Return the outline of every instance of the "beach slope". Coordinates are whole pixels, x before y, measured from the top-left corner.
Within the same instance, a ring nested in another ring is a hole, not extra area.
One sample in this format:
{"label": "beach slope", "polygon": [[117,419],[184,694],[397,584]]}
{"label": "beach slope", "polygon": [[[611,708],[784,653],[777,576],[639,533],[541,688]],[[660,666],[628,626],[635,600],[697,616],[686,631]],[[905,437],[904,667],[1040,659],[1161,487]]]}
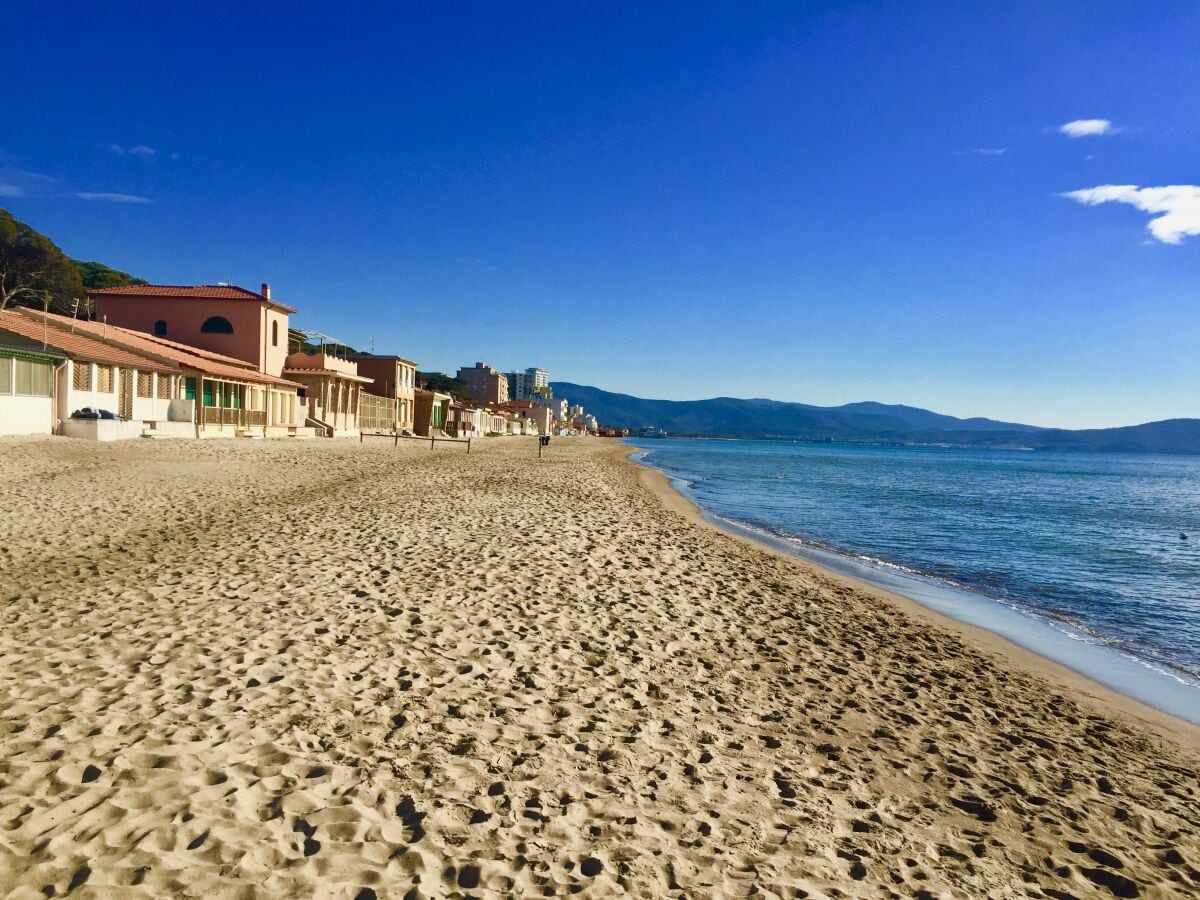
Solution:
{"label": "beach slope", "polygon": [[556,440],[541,459],[533,438],[482,440],[468,457],[459,446],[344,442],[136,442],[98,445],[61,439],[0,442],[0,895],[19,896],[198,897],[705,896],[1183,896],[1200,893],[1200,798],[1195,731],[1106,705],[972,637],[810,567],[707,527],[609,441]]}

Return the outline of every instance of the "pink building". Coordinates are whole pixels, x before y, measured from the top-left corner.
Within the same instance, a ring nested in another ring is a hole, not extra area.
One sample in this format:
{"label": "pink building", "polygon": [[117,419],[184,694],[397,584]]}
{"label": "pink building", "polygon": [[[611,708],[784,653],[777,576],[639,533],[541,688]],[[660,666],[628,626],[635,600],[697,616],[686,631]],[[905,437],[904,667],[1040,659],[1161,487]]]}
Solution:
{"label": "pink building", "polygon": [[232,285],[173,286],[165,285],[138,285],[90,291],[89,296],[95,305],[95,318],[100,321],[142,332],[244,361],[254,365],[262,374],[278,378],[282,375],[288,352],[288,317],[297,310],[272,299],[269,285],[264,283],[259,293]]}

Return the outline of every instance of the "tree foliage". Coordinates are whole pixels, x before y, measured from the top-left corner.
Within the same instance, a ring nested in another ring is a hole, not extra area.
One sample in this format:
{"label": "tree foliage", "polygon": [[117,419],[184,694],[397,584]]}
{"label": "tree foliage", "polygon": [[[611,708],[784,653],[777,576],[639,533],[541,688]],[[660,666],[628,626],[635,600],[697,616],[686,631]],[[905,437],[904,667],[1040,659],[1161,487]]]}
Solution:
{"label": "tree foliage", "polygon": [[145,285],[147,281],[134,277],[128,273],[117,270],[96,261],[90,261],[70,260],[79,272],[84,287],[89,290],[93,290],[134,285]]}
{"label": "tree foliage", "polygon": [[466,396],[466,386],[464,382],[447,374],[435,372],[418,372],[416,374],[416,382],[418,386],[424,389],[451,395],[454,399],[461,400]]}
{"label": "tree foliage", "polygon": [[28,225],[16,219],[6,210],[0,209],[0,309],[18,305],[52,309],[59,312],[71,312],[75,300],[85,298],[85,291],[79,271],[72,262],[51,240]]}

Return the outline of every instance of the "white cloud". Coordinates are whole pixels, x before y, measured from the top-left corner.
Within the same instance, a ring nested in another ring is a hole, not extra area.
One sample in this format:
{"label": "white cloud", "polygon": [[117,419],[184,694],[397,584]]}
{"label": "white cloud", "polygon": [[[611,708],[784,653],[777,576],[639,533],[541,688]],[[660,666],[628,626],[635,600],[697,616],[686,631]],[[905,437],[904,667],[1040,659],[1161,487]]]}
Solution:
{"label": "white cloud", "polygon": [[145,145],[136,145],[127,148],[115,143],[111,143],[107,145],[108,151],[114,155],[121,156],[127,154],[138,156],[147,159],[153,158],[156,154],[156,149]]}
{"label": "white cloud", "polygon": [[23,189],[16,185],[4,183],[0,183],[0,197],[18,197],[23,196],[24,192]]}
{"label": "white cloud", "polygon": [[1135,185],[1103,185],[1069,192],[1060,195],[1089,206],[1112,202],[1127,204],[1153,215],[1147,227],[1156,240],[1169,244],[1178,244],[1186,237],[1200,235],[1200,185],[1176,185],[1142,188]]}
{"label": "white cloud", "polygon": [[966,150],[962,150],[954,151],[955,155],[967,155],[998,156],[1003,155],[1008,148],[983,147]]}
{"label": "white cloud", "polygon": [[1058,127],[1058,132],[1072,138],[1077,138],[1089,136],[1100,136],[1115,133],[1117,130],[1109,119],[1078,119],[1066,123]]}
{"label": "white cloud", "polygon": [[100,192],[78,192],[68,195],[68,196],[87,201],[101,201],[121,203],[140,204],[144,204],[153,202],[148,198],[120,193]]}

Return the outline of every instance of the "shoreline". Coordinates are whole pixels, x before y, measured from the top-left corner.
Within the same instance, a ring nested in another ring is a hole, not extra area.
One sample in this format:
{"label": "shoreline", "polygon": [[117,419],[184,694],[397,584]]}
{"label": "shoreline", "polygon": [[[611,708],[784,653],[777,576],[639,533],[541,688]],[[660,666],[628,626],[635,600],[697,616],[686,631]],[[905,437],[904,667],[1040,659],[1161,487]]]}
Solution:
{"label": "shoreline", "polygon": [[986,652],[1000,657],[1025,672],[1053,681],[1084,702],[1117,714],[1191,749],[1200,749],[1200,725],[1127,695],[1057,661],[1020,645],[1004,636],[980,626],[961,621],[924,605],[913,599],[858,578],[832,570],[808,558],[785,550],[757,538],[751,533],[724,526],[720,521],[709,517],[704,510],[671,483],[671,477],[654,465],[632,458],[644,448],[621,444],[621,457],[639,470],[641,481],[671,509],[692,521],[809,569],[821,577],[882,600],[912,617],[925,620],[959,635]]}

